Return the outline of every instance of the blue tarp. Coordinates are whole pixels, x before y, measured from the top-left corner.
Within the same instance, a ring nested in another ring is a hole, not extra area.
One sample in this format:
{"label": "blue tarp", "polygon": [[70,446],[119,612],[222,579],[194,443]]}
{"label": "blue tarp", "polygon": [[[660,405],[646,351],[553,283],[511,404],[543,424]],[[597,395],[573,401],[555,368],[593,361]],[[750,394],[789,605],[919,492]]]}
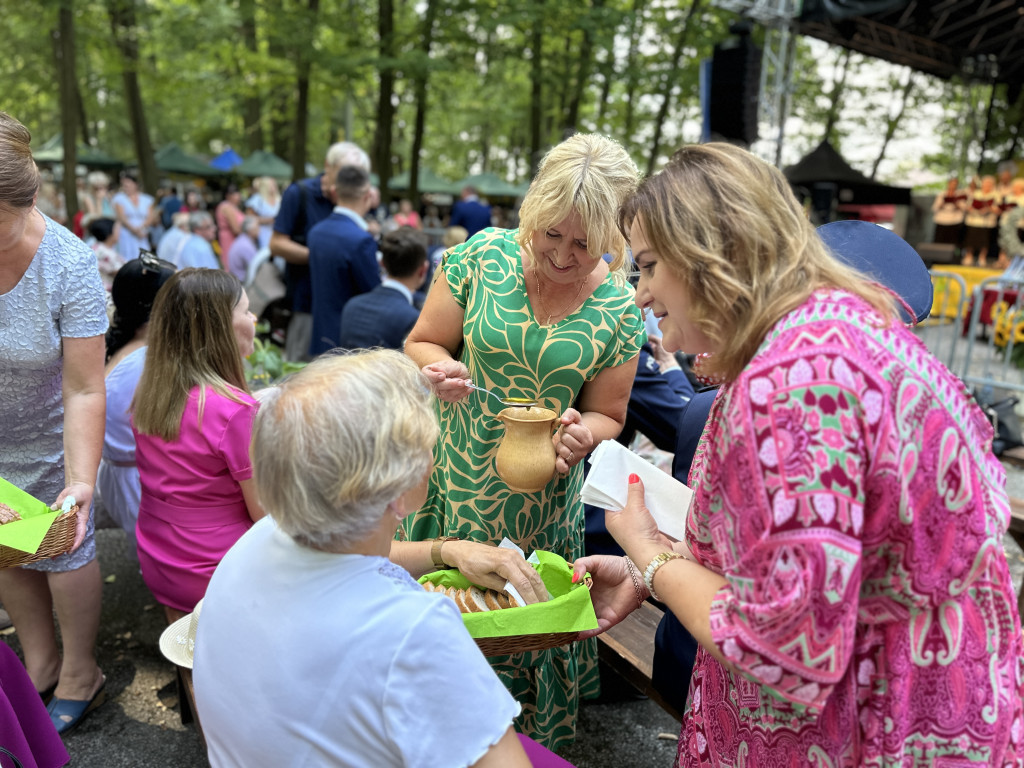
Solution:
{"label": "blue tarp", "polygon": [[226,172],[230,171],[243,162],[243,158],[239,155],[230,147],[208,162],[210,166],[218,170]]}

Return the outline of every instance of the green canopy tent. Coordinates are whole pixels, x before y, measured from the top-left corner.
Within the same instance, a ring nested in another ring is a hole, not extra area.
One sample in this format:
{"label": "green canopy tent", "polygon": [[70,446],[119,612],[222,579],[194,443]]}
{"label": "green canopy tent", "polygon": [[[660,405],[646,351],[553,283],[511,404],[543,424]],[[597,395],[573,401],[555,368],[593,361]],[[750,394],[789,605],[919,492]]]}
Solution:
{"label": "green canopy tent", "polygon": [[235,168],[234,172],[247,177],[269,176],[279,179],[289,179],[293,177],[292,166],[274,153],[261,150],[256,150],[240,165]]}
{"label": "green canopy tent", "polygon": [[[125,164],[121,161],[109,155],[98,149],[82,144],[77,144],[77,164],[92,168],[116,170],[122,168]],[[33,157],[37,164],[44,165],[56,165],[62,163],[64,159],[64,155],[62,134],[58,133],[41,146],[39,150],[33,153]]]}
{"label": "green canopy tent", "polygon": [[158,169],[163,173],[202,177],[219,176],[223,174],[202,161],[184,152],[177,144],[172,142],[154,153],[154,158]]}
{"label": "green canopy tent", "polygon": [[467,186],[473,186],[479,194],[488,197],[503,197],[514,198],[521,195],[520,188],[505,181],[495,174],[491,173],[482,173],[469,176],[459,181],[454,185],[456,190],[460,191]]}
{"label": "green canopy tent", "polygon": [[[438,176],[428,168],[422,166],[419,171],[418,186],[419,193],[458,195],[461,188],[450,182]],[[389,188],[394,191],[403,192],[409,190],[410,172],[406,171],[397,175],[389,180]]]}

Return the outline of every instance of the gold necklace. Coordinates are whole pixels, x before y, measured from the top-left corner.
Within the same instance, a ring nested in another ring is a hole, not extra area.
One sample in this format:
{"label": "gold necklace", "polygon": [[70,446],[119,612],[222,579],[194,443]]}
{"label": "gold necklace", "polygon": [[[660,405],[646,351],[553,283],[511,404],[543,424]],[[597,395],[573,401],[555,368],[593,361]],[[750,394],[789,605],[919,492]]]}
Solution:
{"label": "gold necklace", "polygon": [[[562,316],[567,314],[568,311],[574,307],[578,299],[587,280],[586,276],[581,283],[575,295],[569,304],[565,306],[557,316]],[[539,274],[534,265],[535,280],[538,294],[538,303],[541,310],[546,311],[544,305]],[[548,312],[544,325],[549,325],[552,317],[557,315]]]}

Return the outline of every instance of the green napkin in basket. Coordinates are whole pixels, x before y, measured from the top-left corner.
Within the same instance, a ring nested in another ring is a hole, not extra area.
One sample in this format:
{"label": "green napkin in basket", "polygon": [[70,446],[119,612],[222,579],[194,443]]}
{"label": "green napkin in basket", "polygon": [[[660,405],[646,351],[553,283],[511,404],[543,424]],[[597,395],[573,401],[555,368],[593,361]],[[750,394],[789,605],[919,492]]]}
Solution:
{"label": "green napkin in basket", "polygon": [[[549,601],[528,606],[478,613],[463,614],[464,622],[472,638],[486,638],[533,634],[572,632],[595,629],[598,625],[589,591],[583,583],[571,584],[572,568],[562,557],[550,552],[536,551],[539,564],[535,566],[551,596]],[[424,575],[418,581],[462,588],[471,584],[458,570],[439,571]]]}
{"label": "green napkin in basket", "polygon": [[0,525],[0,544],[32,555],[37,552],[50,528],[61,512],[52,510],[44,503],[0,477],[0,501],[15,510],[22,516],[22,520]]}

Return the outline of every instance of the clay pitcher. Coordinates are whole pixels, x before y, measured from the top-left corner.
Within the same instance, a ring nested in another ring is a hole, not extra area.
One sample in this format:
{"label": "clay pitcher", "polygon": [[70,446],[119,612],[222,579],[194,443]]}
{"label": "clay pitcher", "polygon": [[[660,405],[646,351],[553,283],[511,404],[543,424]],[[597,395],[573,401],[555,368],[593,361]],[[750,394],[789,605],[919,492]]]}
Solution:
{"label": "clay pitcher", "polygon": [[529,408],[511,407],[503,410],[496,416],[505,424],[505,434],[499,446],[495,459],[496,472],[511,490],[522,492],[534,492],[542,490],[554,476],[556,455],[552,441],[553,427],[559,420],[559,415],[548,409],[534,406]]}

